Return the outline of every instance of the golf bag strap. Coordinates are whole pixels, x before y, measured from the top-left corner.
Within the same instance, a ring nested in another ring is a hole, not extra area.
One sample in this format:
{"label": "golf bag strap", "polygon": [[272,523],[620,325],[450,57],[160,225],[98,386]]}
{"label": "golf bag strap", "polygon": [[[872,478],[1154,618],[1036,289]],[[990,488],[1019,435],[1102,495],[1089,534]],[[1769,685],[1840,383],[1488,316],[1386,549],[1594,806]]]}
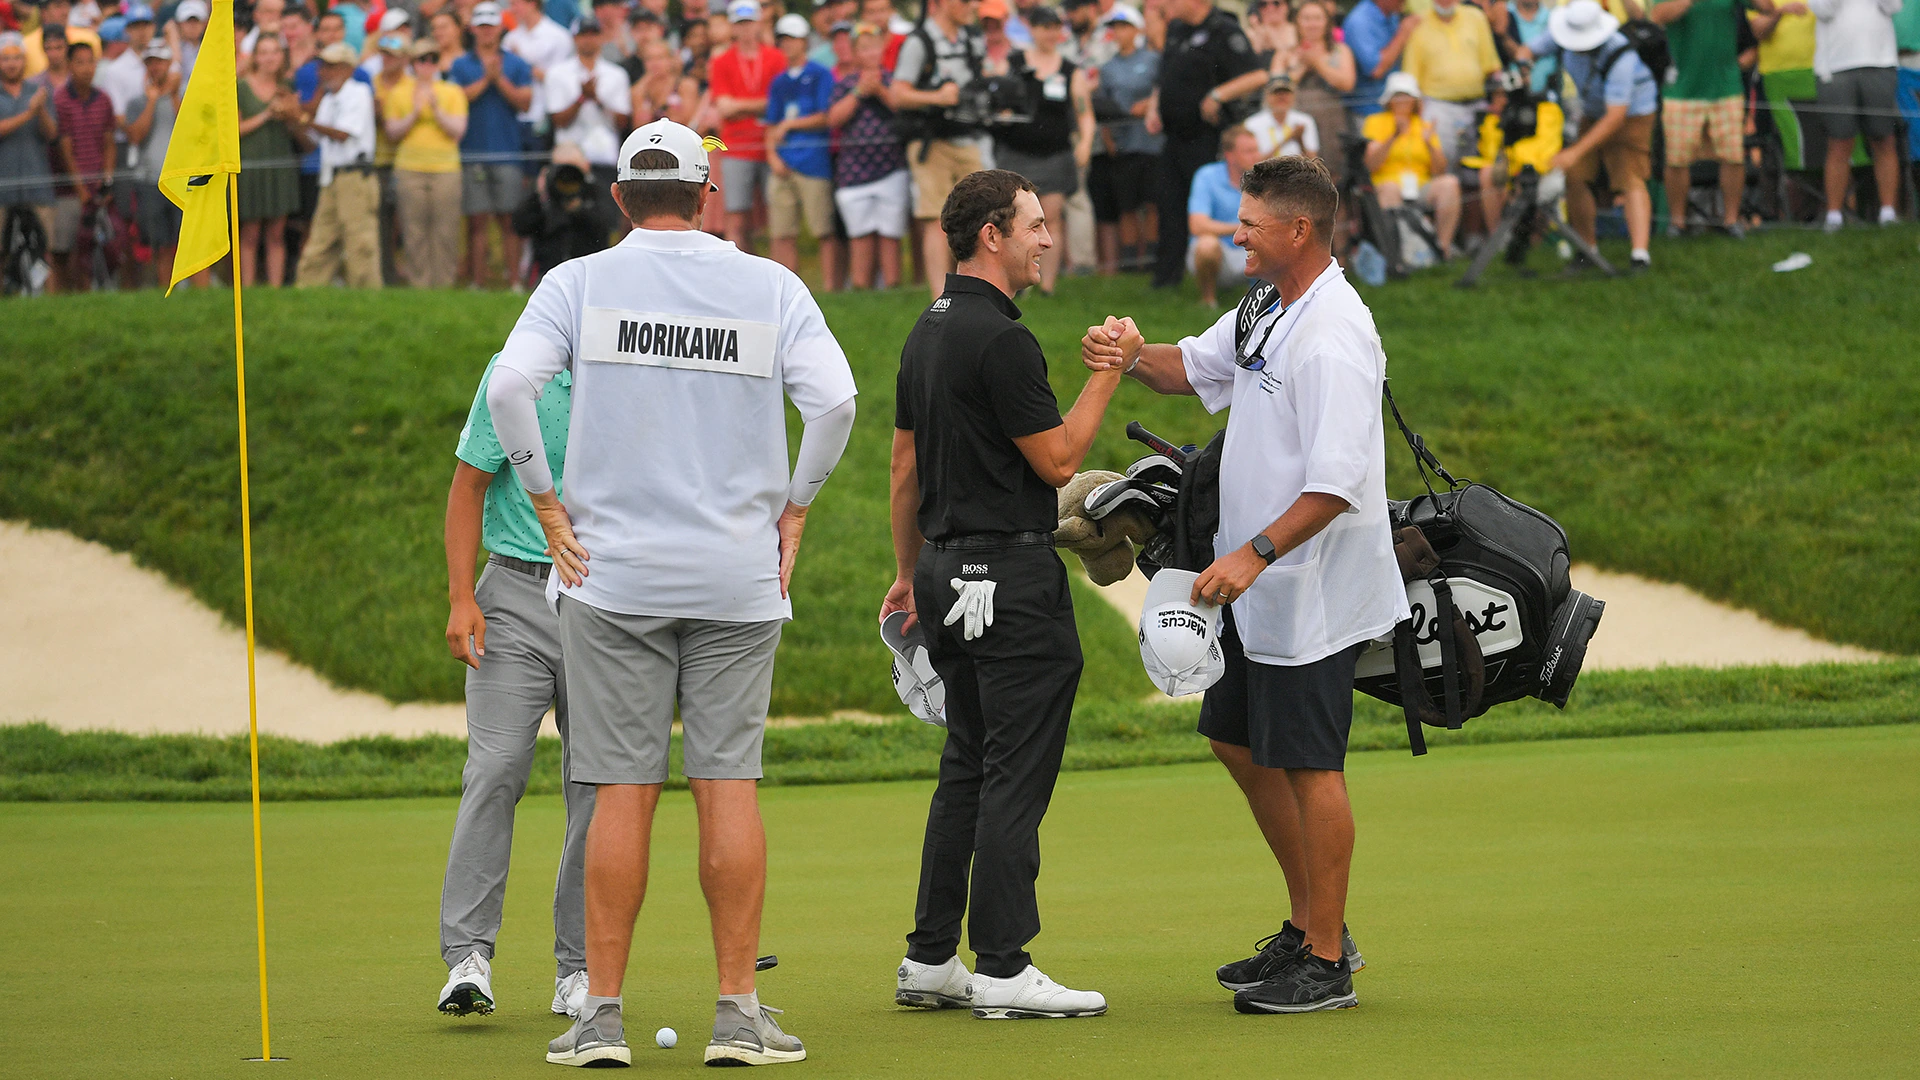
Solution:
{"label": "golf bag strap", "polygon": [[1457,730],[1464,725],[1459,674],[1459,652],[1453,623],[1456,616],[1450,586],[1443,572],[1436,570],[1428,580],[1434,592],[1438,642],[1441,654],[1441,670],[1444,690],[1445,724],[1450,730]]}
{"label": "golf bag strap", "polygon": [[1396,625],[1393,639],[1396,675],[1412,756],[1422,756],[1428,752],[1422,729],[1424,718],[1421,711],[1432,712],[1431,700],[1425,689],[1422,667],[1419,660],[1413,620],[1407,619]]}
{"label": "golf bag strap", "polygon": [[[1421,467],[1423,483],[1427,469],[1439,477],[1451,488],[1460,486],[1460,482],[1441,465],[1437,458],[1427,447],[1422,436],[1412,431],[1402,416],[1390,388],[1390,381],[1383,380],[1383,395],[1398,426],[1416,459],[1416,464]],[[1428,484],[1430,494],[1432,485]]]}

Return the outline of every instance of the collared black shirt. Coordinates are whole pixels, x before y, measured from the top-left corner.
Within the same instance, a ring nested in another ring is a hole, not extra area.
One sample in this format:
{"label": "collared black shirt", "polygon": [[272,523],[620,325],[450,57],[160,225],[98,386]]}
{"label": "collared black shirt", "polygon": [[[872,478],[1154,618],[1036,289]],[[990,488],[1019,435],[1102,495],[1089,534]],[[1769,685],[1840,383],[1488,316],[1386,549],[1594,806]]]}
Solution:
{"label": "collared black shirt", "polygon": [[945,292],[926,309],[904,344],[896,389],[896,429],[913,432],[921,499],[918,522],[924,537],[938,541],[969,533],[1038,531],[1052,533],[1057,525],[1056,491],[1036,474],[1012,440],[1058,427],[1063,421],[1048,378],[1045,356],[1031,331],[1017,321],[1022,312],[995,285],[973,276],[948,275]]}
{"label": "collared black shirt", "polygon": [[1207,94],[1217,87],[1260,66],[1258,60],[1236,17],[1216,7],[1196,27],[1179,20],[1168,21],[1160,77],[1160,112],[1165,131],[1172,137],[1184,139],[1219,131],[1203,119],[1199,109]]}

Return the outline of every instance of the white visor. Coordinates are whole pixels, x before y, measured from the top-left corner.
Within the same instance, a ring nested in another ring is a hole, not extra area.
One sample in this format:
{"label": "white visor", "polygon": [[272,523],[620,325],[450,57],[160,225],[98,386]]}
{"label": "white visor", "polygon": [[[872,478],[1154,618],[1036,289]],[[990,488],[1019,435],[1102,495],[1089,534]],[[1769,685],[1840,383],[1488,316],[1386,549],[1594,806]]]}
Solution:
{"label": "white visor", "polygon": [[1141,616],[1139,640],[1143,664],[1153,683],[1169,696],[1193,695],[1209,688],[1224,674],[1224,657],[1218,640],[1223,609],[1211,605],[1195,606],[1189,600],[1197,572],[1163,569],[1157,572],[1150,583]]}
{"label": "white visor", "polygon": [[[639,180],[677,181],[691,183],[706,183],[713,190],[710,180],[711,168],[708,155],[709,149],[726,149],[718,139],[704,138],[692,129],[667,119],[659,119],[636,129],[627,136],[620,149],[616,177],[616,181]],[[677,168],[635,169],[631,163],[636,154],[649,149],[663,150],[673,155],[678,163]]]}

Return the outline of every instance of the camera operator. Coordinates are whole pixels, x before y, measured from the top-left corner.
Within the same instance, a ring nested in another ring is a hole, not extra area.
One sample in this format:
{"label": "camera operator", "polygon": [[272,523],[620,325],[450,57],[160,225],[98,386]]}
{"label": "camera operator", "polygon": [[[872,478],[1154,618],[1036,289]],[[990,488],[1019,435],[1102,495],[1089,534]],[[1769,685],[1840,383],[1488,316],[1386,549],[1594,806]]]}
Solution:
{"label": "camera operator", "polygon": [[887,97],[904,139],[913,187],[913,212],[925,258],[926,278],[935,299],[941,294],[952,259],[939,220],[941,210],[959,179],[986,167],[987,140],[980,127],[954,115],[963,87],[983,75],[985,44],[975,24],[978,0],[926,0],[926,16],[902,42]]}
{"label": "camera operator", "polygon": [[1492,236],[1504,210],[1509,183],[1530,166],[1541,178],[1554,174],[1553,160],[1564,144],[1564,115],[1558,104],[1545,98],[1537,98],[1530,92],[1528,76],[1522,72],[1502,69],[1486,79],[1488,109],[1480,125],[1478,144],[1481,203],[1487,235]]}
{"label": "camera operator", "polygon": [[562,262],[606,249],[608,232],[588,178],[591,167],[578,147],[563,143],[555,148],[553,162],[540,172],[534,189],[513,212],[511,220],[514,233],[532,242],[535,273],[542,276]]}

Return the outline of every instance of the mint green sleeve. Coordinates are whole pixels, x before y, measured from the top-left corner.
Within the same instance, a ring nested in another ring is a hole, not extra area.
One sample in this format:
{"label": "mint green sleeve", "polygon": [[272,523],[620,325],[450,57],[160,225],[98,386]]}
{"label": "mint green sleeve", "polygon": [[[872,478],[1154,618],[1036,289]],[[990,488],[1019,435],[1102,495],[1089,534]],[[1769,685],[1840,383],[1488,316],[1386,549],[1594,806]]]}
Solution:
{"label": "mint green sleeve", "polygon": [[467,420],[461,432],[455,451],[458,459],[484,472],[496,474],[505,463],[505,453],[497,437],[486,399],[488,385],[498,354],[490,361],[474,397]]}

